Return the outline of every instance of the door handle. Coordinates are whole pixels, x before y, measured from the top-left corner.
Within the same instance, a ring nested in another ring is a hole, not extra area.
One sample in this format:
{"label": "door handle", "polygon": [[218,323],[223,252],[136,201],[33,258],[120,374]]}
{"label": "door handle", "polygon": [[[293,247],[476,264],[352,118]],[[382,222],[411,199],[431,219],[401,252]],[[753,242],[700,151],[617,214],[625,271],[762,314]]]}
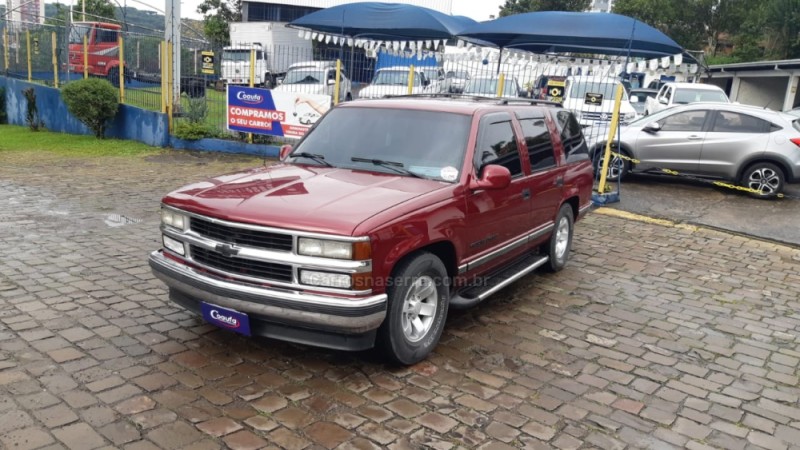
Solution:
{"label": "door handle", "polygon": [[531,192],[529,188],[524,188],[526,189],[523,189],[521,194],[524,201],[525,200],[529,200],[531,197]]}
{"label": "door handle", "polygon": [[701,136],[693,135],[692,135],[687,138],[689,140],[701,140],[702,138]]}
{"label": "door handle", "polygon": [[563,176],[558,176],[555,181],[555,185],[558,187],[563,187],[564,183],[564,179]]}

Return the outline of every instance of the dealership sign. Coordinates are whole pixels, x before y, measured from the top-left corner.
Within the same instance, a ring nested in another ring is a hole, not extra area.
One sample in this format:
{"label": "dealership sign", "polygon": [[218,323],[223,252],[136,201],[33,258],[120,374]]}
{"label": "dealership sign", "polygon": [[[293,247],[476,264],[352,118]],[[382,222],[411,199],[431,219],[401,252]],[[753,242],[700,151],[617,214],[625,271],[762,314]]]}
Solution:
{"label": "dealership sign", "polygon": [[320,95],[310,95],[287,92],[277,92],[266,89],[242,87],[229,85],[227,95],[227,126],[229,130],[258,134],[297,138],[302,137],[307,131],[330,107],[330,96]]}

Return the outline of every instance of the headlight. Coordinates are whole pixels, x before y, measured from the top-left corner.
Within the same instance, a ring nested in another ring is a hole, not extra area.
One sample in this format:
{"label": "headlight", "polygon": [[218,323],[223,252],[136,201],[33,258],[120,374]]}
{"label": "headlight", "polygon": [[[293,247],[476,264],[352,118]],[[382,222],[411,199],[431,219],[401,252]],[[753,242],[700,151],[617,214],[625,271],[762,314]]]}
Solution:
{"label": "headlight", "polygon": [[347,242],[309,238],[299,238],[298,243],[298,253],[302,255],[311,256],[316,256],[339,259],[352,259],[353,255],[353,243]]}
{"label": "headlight", "polygon": [[302,284],[324,287],[347,289],[351,287],[352,283],[350,275],[306,270],[300,270],[300,280]]}
{"label": "headlight", "polygon": [[185,230],[188,226],[188,217],[173,210],[165,208],[162,208],[161,213],[162,224],[181,230]]}
{"label": "headlight", "polygon": [[163,234],[163,243],[164,247],[182,256],[186,255],[185,254],[185,248],[183,243],[177,240]]}

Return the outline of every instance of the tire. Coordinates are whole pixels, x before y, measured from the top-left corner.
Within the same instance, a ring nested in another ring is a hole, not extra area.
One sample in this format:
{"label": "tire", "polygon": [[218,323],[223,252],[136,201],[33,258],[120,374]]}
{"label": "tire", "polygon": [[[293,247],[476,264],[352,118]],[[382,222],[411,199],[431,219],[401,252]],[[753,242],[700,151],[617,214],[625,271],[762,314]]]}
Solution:
{"label": "tire", "polygon": [[108,80],[114,87],[118,88],[120,83],[119,82],[120,73],[119,72],[119,67],[112,67],[108,72],[107,76]]}
{"label": "tire", "polygon": [[400,263],[393,272],[393,281],[388,288],[388,309],[386,318],[378,331],[379,342],[388,358],[401,365],[412,365],[426,358],[438,343],[446,320],[449,303],[449,292],[447,271],[440,259],[433,254],[425,252],[412,257]]}
{"label": "tire", "polygon": [[[609,164],[606,180],[615,182],[623,180],[630,170],[630,162],[617,156],[613,156]],[[599,178],[599,174],[602,166],[605,147],[601,147],[595,155],[594,160],[594,170],[595,176]],[[621,152],[617,147],[612,147],[612,152]]]}
{"label": "tire", "polygon": [[750,188],[759,190],[762,194],[750,193],[750,195],[756,198],[769,199],[775,198],[778,194],[782,192],[785,182],[785,178],[782,170],[774,164],[765,162],[759,162],[748,166],[742,174],[740,181],[740,185]]}
{"label": "tire", "polygon": [[557,272],[563,269],[566,265],[568,260],[574,233],[574,217],[572,207],[568,204],[563,204],[560,209],[556,217],[554,230],[548,243],[546,244],[545,251],[549,258],[547,269],[552,272]]}
{"label": "tire", "polygon": [[345,101],[348,102],[353,100],[352,94],[348,92],[345,97]]}

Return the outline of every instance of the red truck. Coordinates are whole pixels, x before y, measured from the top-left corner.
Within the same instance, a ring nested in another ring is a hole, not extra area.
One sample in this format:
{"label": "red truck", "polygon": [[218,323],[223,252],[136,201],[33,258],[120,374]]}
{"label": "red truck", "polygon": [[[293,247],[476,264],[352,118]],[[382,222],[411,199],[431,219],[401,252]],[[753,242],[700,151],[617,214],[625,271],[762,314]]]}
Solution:
{"label": "red truck", "polygon": [[162,248],[149,256],[153,273],[167,284],[173,302],[201,314],[209,322],[238,332],[339,349],[360,350],[379,344],[391,359],[405,365],[423,360],[436,347],[449,309],[471,307],[540,266],[557,272],[567,264],[575,223],[591,208],[592,168],[581,128],[570,112],[544,102],[452,97],[445,94],[423,98],[401,98],[348,102],[331,109],[295,147],[281,148],[281,163],[197,182],[169,194],[162,199]]}

